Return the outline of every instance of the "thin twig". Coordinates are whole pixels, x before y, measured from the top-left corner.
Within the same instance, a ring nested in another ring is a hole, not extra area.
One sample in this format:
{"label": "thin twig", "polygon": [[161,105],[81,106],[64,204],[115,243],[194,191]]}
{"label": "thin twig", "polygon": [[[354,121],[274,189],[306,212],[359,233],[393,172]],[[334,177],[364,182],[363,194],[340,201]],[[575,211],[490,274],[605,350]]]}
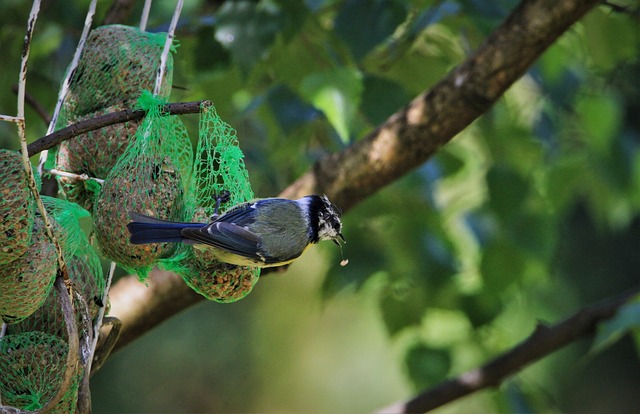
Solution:
{"label": "thin twig", "polygon": [[79,371],[82,375],[82,379],[79,384],[78,389],[77,412],[80,414],[86,414],[91,412],[91,397],[89,380],[90,376],[89,374],[91,359],[91,349],[93,342],[93,335],[94,333],[88,304],[84,297],[76,290],[74,290],[75,298],[78,304],[76,311],[81,317],[81,330],[82,336],[79,332]]}
{"label": "thin twig", "polygon": [[108,304],[108,296],[116,266],[116,262],[111,262],[107,279],[106,280],[105,286],[102,298],[101,300],[103,304],[99,309],[97,319],[94,328],[94,333],[93,342],[91,348],[91,352],[89,361],[87,365],[87,376],[89,376],[91,372],[93,357],[95,353],[99,337],[99,333],[101,328],[105,313],[106,307],[107,302]]}
{"label": "thin twig", "polygon": [[42,413],[46,413],[56,405],[64,396],[71,386],[78,370],[79,356],[79,341],[74,308],[72,292],[69,287],[62,278],[58,277],[54,284],[58,298],[61,304],[68,337],[68,351],[65,372],[57,393],[48,401],[46,405],[38,411]]}
{"label": "thin twig", "polygon": [[24,40],[21,60],[21,64],[17,94],[17,118],[24,120],[24,106],[26,90],[26,85],[27,65],[33,33],[40,9],[40,0],[34,0],[28,21],[27,29]]}
{"label": "thin twig", "polygon": [[[87,39],[92,23],[95,12],[97,0],[92,0],[89,7],[85,20],[84,27],[72,60],[60,89],[55,109],[48,127],[47,134],[51,134],[55,128],[62,105],[68,91],[72,77],[77,67]],[[41,174],[48,155],[48,151],[43,151],[40,156],[38,168],[39,173]]]}
{"label": "thin twig", "polygon": [[57,255],[58,266],[60,273],[65,280],[68,280],[68,276],[62,250],[60,245],[52,230],[53,228],[52,224],[48,217],[47,213],[39,193],[29,158],[26,138],[24,114],[24,106],[26,86],[27,65],[30,49],[31,41],[40,8],[40,0],[34,0],[28,22],[27,31],[24,39],[18,87],[17,100],[17,123],[21,148],[22,159],[28,185],[33,195],[45,226],[46,232],[49,238],[54,245]]}
{"label": "thin twig", "polygon": [[552,326],[538,325],[532,334],[525,340],[510,350],[497,357],[481,367],[467,372],[453,379],[444,382],[404,402],[396,403],[377,412],[379,413],[420,413],[429,411],[477,391],[500,385],[505,379],[532,363],[580,339],[593,333],[598,323],[613,317],[618,309],[640,292],[640,285],[634,289],[618,296],[581,309],[572,316]]}
{"label": "thin twig", "polygon": [[146,31],[146,28],[150,11],[152,0],[145,0],[145,1],[142,12],[140,21],[140,25],[139,27],[142,32]]}
{"label": "thin twig", "polygon": [[167,32],[164,46],[156,79],[154,90],[154,95],[158,95],[160,92],[165,72],[170,51],[173,45],[174,35],[184,2],[183,0],[178,0],[172,18],[168,32]]}
{"label": "thin twig", "polygon": [[22,121],[24,119],[21,117],[13,116],[0,114],[0,121],[10,122],[14,123],[18,123]]}
{"label": "thin twig", "polygon": [[[143,119],[146,113],[144,110],[137,110],[128,109],[111,113],[82,121],[49,134],[29,144],[28,148],[30,157],[40,152],[54,147],[64,141],[82,134],[102,128],[110,125]],[[199,113],[201,105],[211,105],[211,101],[195,101],[193,102],[184,102],[167,104],[163,107],[162,111],[167,114],[174,115],[182,115],[186,114]]]}
{"label": "thin twig", "polygon": [[92,177],[86,174],[77,174],[56,169],[50,169],[52,170],[47,170],[47,172],[56,176],[70,178],[81,181],[95,181],[100,184],[104,184],[104,179]]}

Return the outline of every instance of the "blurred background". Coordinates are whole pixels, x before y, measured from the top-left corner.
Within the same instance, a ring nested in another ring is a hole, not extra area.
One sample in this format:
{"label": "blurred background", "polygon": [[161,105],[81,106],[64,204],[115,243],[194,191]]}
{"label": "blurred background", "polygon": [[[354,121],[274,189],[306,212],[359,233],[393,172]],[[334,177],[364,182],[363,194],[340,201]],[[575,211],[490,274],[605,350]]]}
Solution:
{"label": "blurred background", "polygon": [[[371,412],[481,364],[525,339],[539,321],[555,323],[586,305],[636,286],[640,278],[640,36],[638,2],[621,0],[600,5],[562,36],[494,106],[418,169],[358,205],[344,216],[345,255],[351,263],[342,268],[338,249],[328,242],[310,250],[285,273],[263,276],[249,296],[233,304],[201,303],[179,314],[112,356],[91,382],[94,412],[261,412],[298,413]],[[255,194],[260,197],[274,196],[325,155],[343,149],[358,140],[465,59],[517,5],[518,1],[430,0],[400,1],[192,1],[186,1],[178,29],[172,102],[212,99],[221,117],[237,130]],[[481,392],[437,410],[442,413],[491,412],[565,412],[604,413],[637,411],[640,406],[639,314],[615,327],[616,336],[580,341],[528,367],[495,390]],[[51,114],[60,84],[78,41],[88,1],[44,1],[32,44],[27,89]],[[0,114],[14,114],[20,54],[30,5],[25,1],[0,2]],[[157,2],[151,8],[149,31],[167,31],[175,2]],[[30,107],[27,111],[27,131],[30,142],[46,134],[45,124]],[[15,126],[0,122],[0,148],[19,148]],[[143,2],[136,2],[124,23],[137,26]],[[101,22],[113,2],[100,2],[95,21]],[[198,116],[182,117],[192,132],[197,130]]]}

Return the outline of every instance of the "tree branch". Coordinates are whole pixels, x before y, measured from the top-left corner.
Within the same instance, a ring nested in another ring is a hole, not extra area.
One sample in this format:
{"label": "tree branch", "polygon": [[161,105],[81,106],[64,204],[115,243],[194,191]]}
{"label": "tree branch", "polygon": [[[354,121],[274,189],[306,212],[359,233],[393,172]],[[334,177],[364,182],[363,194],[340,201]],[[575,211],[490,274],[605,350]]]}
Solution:
{"label": "tree branch", "polygon": [[[193,305],[205,299],[186,284],[180,276],[174,273],[155,268],[151,273],[145,284],[141,283],[135,275],[129,275],[122,278],[114,285],[110,292],[111,314],[117,317],[122,322],[120,335],[111,352],[114,352],[137,338],[143,333],[155,327],[168,318]],[[261,278],[267,274],[285,270],[287,266],[280,268],[272,268],[262,269]]]}
{"label": "tree branch", "polygon": [[[324,157],[314,167],[280,194],[284,197],[293,198],[314,193],[325,193],[345,211],[426,161],[441,147],[487,110],[563,32],[567,30],[589,10],[597,4],[599,0],[523,0],[505,21],[492,33],[475,53],[429,90],[420,95],[365,138],[346,150]],[[149,280],[149,291],[133,277],[124,278],[114,285],[111,296],[112,304],[111,313],[123,321],[122,336],[115,349],[120,348],[163,320],[201,299],[184,284],[177,275],[155,274]],[[128,298],[136,297],[135,303]]]}
{"label": "tree branch", "polygon": [[440,148],[491,107],[513,83],[521,77],[533,63],[556,39],[589,10],[597,4],[599,0],[524,0],[485,41],[475,53],[429,90],[416,97],[404,108],[392,116],[365,139],[345,150],[323,158],[309,171],[285,190],[284,195],[289,196],[313,193],[327,193],[333,202],[346,210],[428,160]]}
{"label": "tree branch", "polygon": [[453,379],[444,382],[418,395],[407,401],[394,404],[379,411],[379,413],[420,413],[429,411],[474,392],[487,388],[498,386],[509,376],[522,369],[526,366],[564,347],[581,338],[592,334],[595,330],[598,323],[613,317],[619,308],[640,292],[640,285],[634,289],[618,296],[584,308],[572,316],[553,326],[538,325],[532,334],[520,344],[479,368],[467,372]]}
{"label": "tree branch", "polygon": [[120,335],[112,351],[114,352],[170,317],[204,299],[186,284],[180,276],[174,273],[157,269],[154,269],[145,284],[141,283],[136,276],[130,275],[120,279],[111,289],[110,294],[111,315],[115,316],[123,323]]}
{"label": "tree branch", "polygon": [[[64,141],[82,134],[111,125],[144,118],[146,111],[142,110],[138,110],[126,109],[126,110],[115,112],[84,120],[54,132],[35,141],[28,145],[28,153],[30,157],[42,151],[55,147]],[[192,102],[169,103],[164,106],[163,111],[171,115],[180,115],[200,112],[202,104],[212,104],[208,101],[196,101]]]}

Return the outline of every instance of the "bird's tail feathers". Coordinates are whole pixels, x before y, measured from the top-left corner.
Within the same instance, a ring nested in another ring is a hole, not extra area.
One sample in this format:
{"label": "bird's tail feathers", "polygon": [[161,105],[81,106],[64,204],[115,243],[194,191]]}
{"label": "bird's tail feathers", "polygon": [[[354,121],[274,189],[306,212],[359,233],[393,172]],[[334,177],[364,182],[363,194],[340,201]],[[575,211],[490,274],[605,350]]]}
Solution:
{"label": "bird's tail feathers", "polygon": [[159,219],[146,215],[130,211],[129,215],[132,221],[126,225],[130,233],[130,243],[135,244],[160,243],[171,242],[181,242],[185,241],[181,234],[182,229],[189,227],[200,227],[206,224],[201,223],[193,223],[175,222]]}

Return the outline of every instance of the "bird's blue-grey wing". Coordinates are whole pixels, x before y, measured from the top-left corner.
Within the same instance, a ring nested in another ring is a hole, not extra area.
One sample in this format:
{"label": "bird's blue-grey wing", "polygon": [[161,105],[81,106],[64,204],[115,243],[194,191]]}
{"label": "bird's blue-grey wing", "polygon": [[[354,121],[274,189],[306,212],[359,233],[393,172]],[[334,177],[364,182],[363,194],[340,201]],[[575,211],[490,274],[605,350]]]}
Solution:
{"label": "bird's blue-grey wing", "polygon": [[256,199],[258,200],[243,203],[227,211],[214,220],[216,222],[226,222],[235,224],[242,227],[247,227],[254,223],[259,210],[262,211],[271,211],[275,205],[281,207],[285,204],[291,206],[295,205],[295,202],[291,200],[278,198],[271,198],[269,199]]}
{"label": "bird's blue-grey wing", "polygon": [[207,226],[199,228],[187,228],[182,230],[182,236],[193,241],[211,246],[245,257],[262,260],[259,250],[259,245],[261,240],[259,236],[243,227],[233,223],[223,222],[214,222]]}

